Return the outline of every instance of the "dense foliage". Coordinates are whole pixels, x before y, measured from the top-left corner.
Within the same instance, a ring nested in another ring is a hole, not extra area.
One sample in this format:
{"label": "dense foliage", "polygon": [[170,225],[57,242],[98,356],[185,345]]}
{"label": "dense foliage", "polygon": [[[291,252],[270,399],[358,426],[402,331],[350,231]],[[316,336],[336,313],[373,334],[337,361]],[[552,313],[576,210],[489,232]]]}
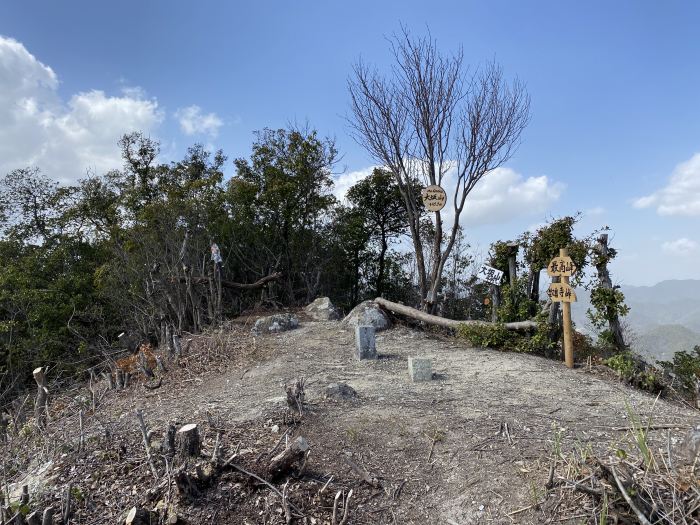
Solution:
{"label": "dense foliage", "polygon": [[[302,305],[324,294],[346,309],[360,301],[380,294],[396,300],[414,301],[409,260],[391,248],[407,229],[405,211],[394,180],[380,169],[350,189],[344,204],[333,195],[333,168],[338,154],[333,143],[310,130],[284,129],[258,132],[249,159],[235,159],[233,176],[224,178],[226,156],[195,144],[179,162],[158,163],[159,143],[139,133],[126,134],[119,142],[124,163],[121,169],[86,178],[71,185],[59,185],[35,168],[18,169],[1,179],[0,221],[0,393],[6,396],[26,383],[34,366],[51,366],[53,378],[74,374],[103,361],[117,350],[118,335],[122,332],[155,342],[168,342],[171,333],[193,332],[250,308]],[[253,290],[242,290],[228,283],[251,283],[278,271],[281,277]],[[212,244],[218,247],[222,260],[219,265],[212,259]]]}

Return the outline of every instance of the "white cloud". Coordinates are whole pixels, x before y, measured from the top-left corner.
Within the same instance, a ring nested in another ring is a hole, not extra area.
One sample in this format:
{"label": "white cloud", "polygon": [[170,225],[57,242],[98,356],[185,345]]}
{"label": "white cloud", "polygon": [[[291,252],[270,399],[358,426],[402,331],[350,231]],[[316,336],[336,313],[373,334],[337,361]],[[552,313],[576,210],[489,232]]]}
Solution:
{"label": "white cloud", "polygon": [[334,182],[334,188],[333,193],[340,202],[343,202],[349,189],[354,185],[372,174],[372,173],[376,166],[371,166],[363,169],[342,174],[337,177]]}
{"label": "white cloud", "polygon": [[[538,216],[550,208],[560,197],[564,189],[564,185],[550,180],[547,176],[531,177],[526,178],[509,168],[497,168],[483,177],[467,198],[465,206],[460,218],[461,226],[469,226],[504,223],[513,219]],[[371,166],[366,168],[344,174],[336,178],[334,193],[338,199],[343,201],[350,187],[371,174],[375,167]],[[452,169],[444,176],[442,185],[448,195],[447,204],[442,213],[445,224],[452,224],[454,213],[452,198],[456,184],[456,170]]]}
{"label": "white cloud", "polygon": [[220,126],[223,126],[223,121],[214,113],[203,114],[201,108],[196,105],[178,109],[175,115],[179,122],[181,130],[188,136],[196,134],[206,134],[212,137],[217,137]]}
{"label": "white cloud", "polygon": [[595,207],[585,210],[584,213],[585,216],[599,216],[604,214],[606,210],[602,207],[598,206],[599,207]]}
{"label": "white cloud", "polygon": [[147,99],[139,88],[126,88],[120,96],[108,96],[103,91],[95,90],[75,94],[65,103],[58,94],[58,77],[50,67],[40,62],[17,40],[0,36],[0,175],[20,167],[37,166],[50,176],[62,182],[70,182],[82,177],[89,168],[99,173],[121,166],[121,162],[117,141],[122,134],[137,130],[149,133],[162,121],[162,114],[155,99]]}
{"label": "white cloud", "polygon": [[687,255],[694,252],[698,250],[698,244],[696,241],[686,238],[680,238],[673,241],[664,242],[662,245],[662,250],[665,252],[676,255]]}
{"label": "white cloud", "polygon": [[676,166],[666,186],[650,195],[636,199],[633,203],[634,207],[641,208],[655,207],[659,215],[672,215],[695,216],[700,215],[700,153],[696,153],[688,160]]}
{"label": "white cloud", "polygon": [[460,222],[464,226],[471,226],[504,223],[514,219],[540,215],[551,207],[560,197],[564,189],[564,184],[557,182],[553,182],[546,176],[530,177],[526,178],[509,168],[498,168],[484,176],[467,198]]}

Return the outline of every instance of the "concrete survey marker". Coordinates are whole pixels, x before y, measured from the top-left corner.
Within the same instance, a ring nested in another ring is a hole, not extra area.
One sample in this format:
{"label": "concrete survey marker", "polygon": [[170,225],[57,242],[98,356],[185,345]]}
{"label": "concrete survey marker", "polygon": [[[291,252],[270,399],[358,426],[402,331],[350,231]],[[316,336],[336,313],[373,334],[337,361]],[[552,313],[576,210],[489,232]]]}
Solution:
{"label": "concrete survey marker", "polygon": [[356,355],[358,360],[371,359],[376,359],[377,357],[375,338],[375,328],[372,326],[363,326],[357,326],[355,330],[356,346]]}
{"label": "concrete survey marker", "polygon": [[425,358],[420,358],[408,357],[408,366],[410,379],[415,382],[418,381],[428,381],[432,380],[432,372],[431,359]]}

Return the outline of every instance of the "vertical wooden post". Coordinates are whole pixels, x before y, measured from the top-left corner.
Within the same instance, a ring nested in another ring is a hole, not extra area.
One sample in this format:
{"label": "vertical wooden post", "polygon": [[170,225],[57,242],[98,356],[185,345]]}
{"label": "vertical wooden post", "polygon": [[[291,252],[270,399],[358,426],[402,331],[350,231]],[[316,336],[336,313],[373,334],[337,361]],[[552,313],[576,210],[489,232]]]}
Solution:
{"label": "vertical wooden post", "polygon": [[491,284],[491,321],[495,324],[498,320],[498,309],[500,306],[500,286]]}
{"label": "vertical wooden post", "polygon": [[45,368],[39,367],[32,372],[38,389],[35,404],[35,416],[36,422],[39,428],[43,429],[47,426],[48,400],[48,392],[49,394],[45,372]]}
{"label": "vertical wooden post", "polygon": [[509,281],[512,291],[516,290],[515,289],[517,276],[517,257],[519,249],[519,244],[514,242],[507,244],[510,249],[510,253],[508,257],[509,273]]}
{"label": "vertical wooden post", "polygon": [[[565,359],[565,363],[568,368],[574,368],[574,362],[572,332],[571,309],[571,302],[562,302],[563,323],[564,349]],[[560,251],[560,257],[568,257],[568,249],[563,247]],[[569,276],[562,276],[561,278],[562,282],[568,285],[569,283]]]}

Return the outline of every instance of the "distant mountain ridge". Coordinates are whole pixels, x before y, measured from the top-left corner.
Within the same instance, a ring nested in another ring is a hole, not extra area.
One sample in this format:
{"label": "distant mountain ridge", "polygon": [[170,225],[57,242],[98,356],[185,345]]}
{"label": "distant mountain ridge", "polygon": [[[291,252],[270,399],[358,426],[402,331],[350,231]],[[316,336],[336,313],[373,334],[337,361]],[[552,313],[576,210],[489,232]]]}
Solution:
{"label": "distant mountain ridge", "polygon": [[[687,279],[662,281],[652,286],[621,286],[621,290],[624,294],[626,303],[630,308],[630,313],[622,320],[628,331],[628,339],[633,349],[642,355],[653,360],[670,360],[675,352],[692,350],[695,345],[700,345],[700,280]],[[589,291],[577,290],[578,302],[572,307],[572,317],[579,330],[586,333],[594,332],[586,316],[587,309],[591,307]]]}

